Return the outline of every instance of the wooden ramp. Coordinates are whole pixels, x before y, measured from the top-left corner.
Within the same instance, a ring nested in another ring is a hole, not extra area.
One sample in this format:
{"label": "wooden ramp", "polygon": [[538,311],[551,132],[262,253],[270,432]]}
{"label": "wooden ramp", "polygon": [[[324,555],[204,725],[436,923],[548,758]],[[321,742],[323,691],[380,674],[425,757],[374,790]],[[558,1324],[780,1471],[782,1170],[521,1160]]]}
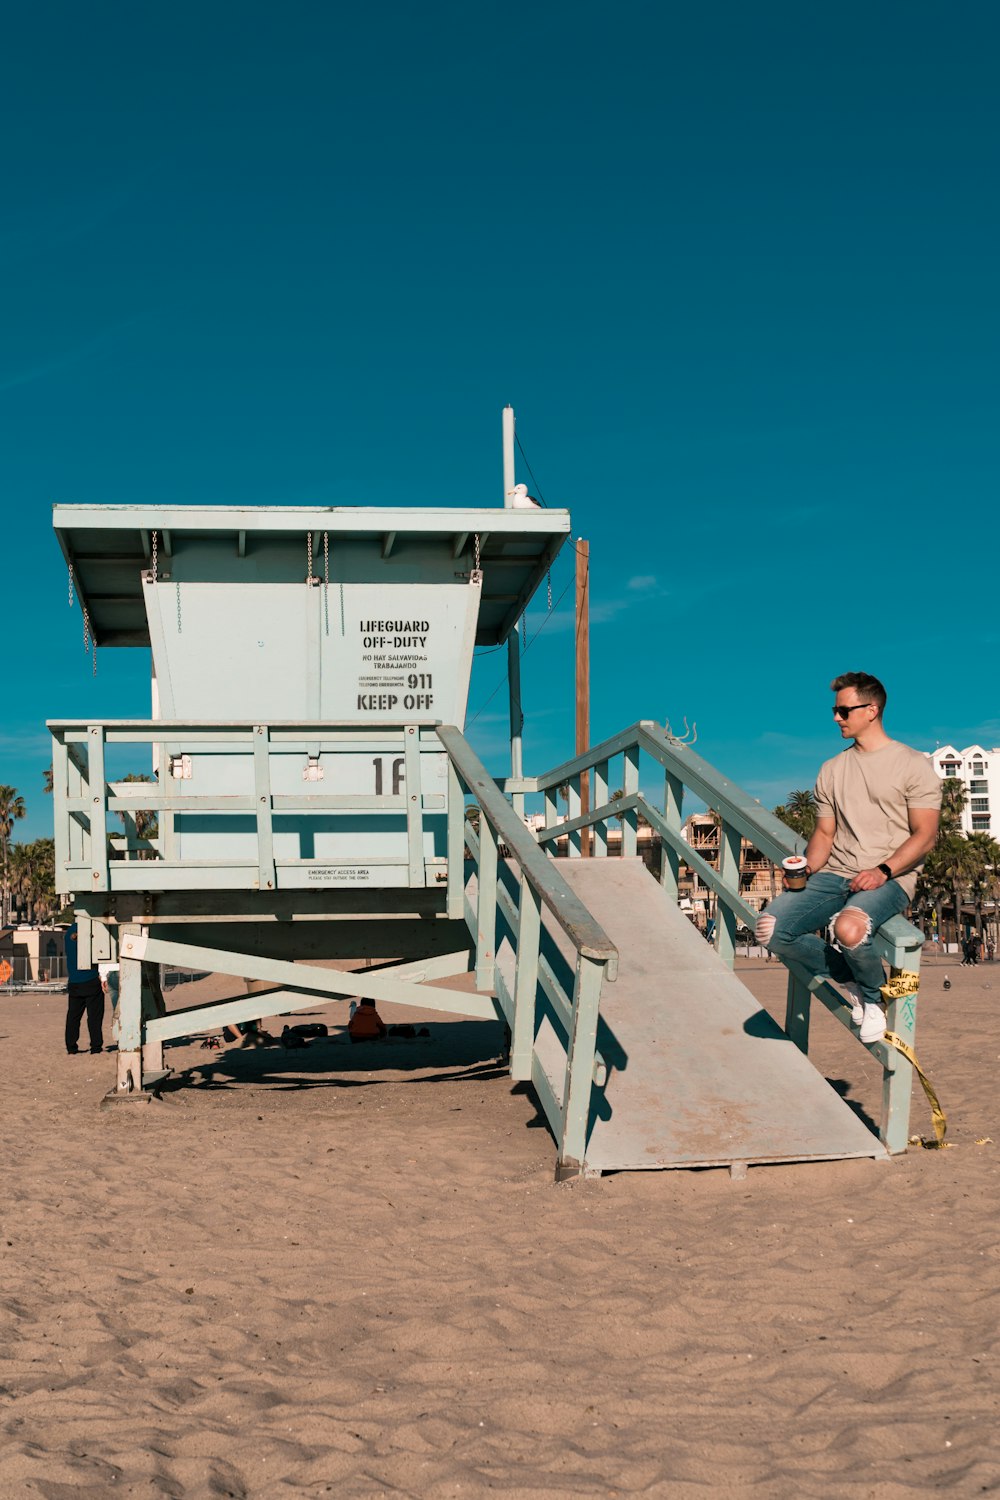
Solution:
{"label": "wooden ramp", "polygon": [[[559,860],[559,871],[620,950],[618,981],[603,986],[597,1046],[609,1066],[606,1086],[594,1089],[585,1162],[588,1172],[887,1156],[883,1146],[769,1016],[665,893],[638,859]],[[566,1056],[559,1033],[543,1014],[535,1051],[558,1098],[562,1097]],[[565,963],[571,952],[550,920],[543,940],[552,960]],[[502,945],[497,961],[506,971],[513,957]]]}

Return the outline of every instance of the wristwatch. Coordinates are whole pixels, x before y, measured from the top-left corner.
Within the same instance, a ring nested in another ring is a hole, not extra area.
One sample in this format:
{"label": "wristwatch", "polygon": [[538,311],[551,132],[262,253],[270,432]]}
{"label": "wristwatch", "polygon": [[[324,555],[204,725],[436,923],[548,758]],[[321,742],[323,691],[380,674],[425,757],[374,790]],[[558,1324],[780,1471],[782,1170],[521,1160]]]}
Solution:
{"label": "wristwatch", "polygon": [[887,863],[880,863],[877,867],[885,876],[887,881],[892,880],[894,877],[891,869]]}

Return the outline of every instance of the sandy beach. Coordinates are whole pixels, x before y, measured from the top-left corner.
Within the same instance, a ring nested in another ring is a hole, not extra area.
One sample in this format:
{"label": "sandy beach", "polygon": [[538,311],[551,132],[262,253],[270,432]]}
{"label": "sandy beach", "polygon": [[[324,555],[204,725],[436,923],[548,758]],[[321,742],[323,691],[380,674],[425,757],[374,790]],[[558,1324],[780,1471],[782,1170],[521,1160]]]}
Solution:
{"label": "sandy beach", "polygon": [[[839,1496],[870,1500],[929,1494],[972,1496],[1000,1491],[1000,1090],[1000,964],[968,969],[935,957],[925,963],[916,1048],[948,1111],[950,1151],[913,1150],[888,1165],[864,1161],[753,1168],[742,1182],[721,1171],[626,1174],[556,1186],[553,1144],[528,1092],[497,1067],[498,1027],[426,1016],[429,1039],[352,1047],[343,1039],[344,1005],[314,1009],[335,1033],[305,1050],[205,1051],[196,1042],[167,1049],[180,1080],[158,1103],[98,1111],[115,1060],[63,1053],[64,997],[24,994],[0,999],[3,1206],[0,1494],[57,1500],[221,1496]],[[814,1021],[815,1061],[857,1110],[877,1114],[881,1082],[875,1062],[822,1012]],[[784,971],[751,959],[739,970],[761,1001],[781,1015]],[[929,1112],[916,1087],[912,1129],[930,1134]]]}

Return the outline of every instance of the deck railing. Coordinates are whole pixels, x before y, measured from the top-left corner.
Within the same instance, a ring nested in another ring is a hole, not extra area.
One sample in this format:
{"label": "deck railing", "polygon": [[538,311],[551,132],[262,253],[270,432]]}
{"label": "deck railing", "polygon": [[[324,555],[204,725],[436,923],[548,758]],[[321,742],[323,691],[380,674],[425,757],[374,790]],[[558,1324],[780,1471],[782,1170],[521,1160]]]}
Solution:
{"label": "deck railing", "polygon": [[[594,857],[608,857],[608,821],[622,820],[621,855],[635,855],[640,814],[661,838],[661,884],[669,896],[678,901],[680,865],[683,861],[717,897],[717,915],[713,943],[723,962],[734,965],[738,926],[754,927],[758,913],[739,893],[741,840],[747,840],[762,856],[778,865],[785,856],[803,851],[804,841],[753,798],[660,725],[643,720],[543,775],[506,784],[511,791],[544,793],[545,826],[537,835],[543,847],[568,834],[570,858],[581,858],[583,830],[592,830]],[[883,1068],[881,1139],[891,1153],[904,1152],[908,1139],[912,1067],[896,1049],[880,1041],[867,1047]],[[785,1030],[801,1051],[808,1052],[811,1000],[814,995],[840,1022],[857,1034],[841,996],[827,984],[789,962]],[[877,952],[893,969],[918,975],[923,934],[899,915],[879,928],[873,939]],[[719,820],[718,866],[711,865],[683,837],[683,809],[685,790],[712,809]],[[916,1028],[916,993],[889,1003],[886,1026],[912,1047]],[[639,787],[647,765],[663,776],[663,808],[653,805]],[[560,822],[557,809],[560,792],[568,793],[568,817]],[[586,777],[589,781],[589,811],[581,811]]]}
{"label": "deck railing", "polygon": [[[422,752],[441,750],[433,726],[279,722],[121,721],[52,721],[56,887],[62,893],[228,889],[274,889],[350,882],[350,872],[363,865],[372,883],[420,888],[445,880],[445,853],[426,854],[425,815],[445,815],[444,790],[422,785]],[[275,854],[276,824],[289,815],[350,816],[371,813],[375,828],[381,815],[393,815],[406,828],[396,853],[378,855],[366,850],[341,857],[283,858]],[[178,816],[240,815],[246,845],[226,859],[178,854]],[[108,780],[108,752],[120,755],[121,747],[143,747],[157,752],[160,780],[146,782]],[[199,789],[197,752],[221,752],[234,758],[234,774],[247,786],[243,795]],[[275,757],[299,754],[304,768],[325,758],[333,767],[329,780],[304,780],[294,794],[274,788]],[[337,756],[362,757],[371,792],[338,793]],[[141,837],[137,813],[155,813],[159,824],[155,836]],[[172,766],[190,756],[196,758],[193,780],[174,779]]]}

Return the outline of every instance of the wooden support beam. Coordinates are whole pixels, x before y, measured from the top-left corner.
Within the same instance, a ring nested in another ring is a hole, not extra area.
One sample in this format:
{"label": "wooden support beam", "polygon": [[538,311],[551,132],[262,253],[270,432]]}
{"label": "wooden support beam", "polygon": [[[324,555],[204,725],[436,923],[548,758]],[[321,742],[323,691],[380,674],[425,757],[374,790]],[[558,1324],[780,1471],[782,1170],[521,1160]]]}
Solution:
{"label": "wooden support beam", "polygon": [[[589,747],[590,731],[589,592],[589,542],[581,539],[576,541],[576,616],[575,639],[576,732],[575,747],[577,756],[583,755]],[[582,771],[579,784],[579,814],[584,817],[590,809],[590,780],[588,771]],[[584,857],[589,857],[591,852],[591,836],[589,828],[581,832],[579,853]]]}
{"label": "wooden support beam", "polygon": [[[347,971],[334,966],[321,968],[244,953],[173,942],[146,936],[131,934],[123,937],[120,951],[123,959],[137,957],[146,962],[165,963],[199,972],[206,971],[271,982],[276,985],[332,998],[349,996],[410,1005],[425,1005],[429,1008],[489,1019],[496,1018],[493,1002],[485,997],[427,985],[417,986],[405,979],[391,977],[391,971]],[[145,1022],[147,1036],[164,1035],[160,1018]]]}

